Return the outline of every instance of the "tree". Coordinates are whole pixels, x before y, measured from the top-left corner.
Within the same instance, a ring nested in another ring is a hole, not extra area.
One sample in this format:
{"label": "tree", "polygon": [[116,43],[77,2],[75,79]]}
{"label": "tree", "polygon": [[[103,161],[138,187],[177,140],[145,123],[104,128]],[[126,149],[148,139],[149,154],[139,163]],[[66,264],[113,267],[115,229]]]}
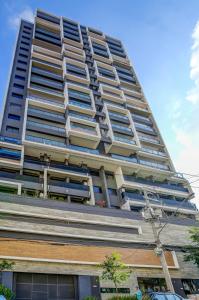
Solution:
{"label": "tree", "polygon": [[[15,298],[15,296],[13,292],[8,288],[2,284],[0,284],[0,295],[3,295],[7,300],[11,300]],[[2,275],[2,272],[8,270],[12,270],[15,263],[14,262],[10,262],[6,260],[2,260],[0,263],[0,275]]]}
{"label": "tree", "polygon": [[14,262],[10,262],[6,260],[2,260],[0,263],[0,272],[4,271],[5,270],[12,270],[13,266],[14,266]]}
{"label": "tree", "polygon": [[120,254],[116,253],[112,253],[111,255],[105,257],[105,260],[98,266],[103,269],[103,271],[101,277],[104,280],[108,280],[112,281],[115,287],[117,295],[118,293],[118,285],[127,281],[131,273],[131,270],[121,261],[121,257]]}
{"label": "tree", "polygon": [[191,261],[199,267],[199,227],[194,227],[189,230],[190,236],[190,240],[192,243],[192,244],[185,247],[185,250],[186,254],[184,256],[184,260],[187,261]]}

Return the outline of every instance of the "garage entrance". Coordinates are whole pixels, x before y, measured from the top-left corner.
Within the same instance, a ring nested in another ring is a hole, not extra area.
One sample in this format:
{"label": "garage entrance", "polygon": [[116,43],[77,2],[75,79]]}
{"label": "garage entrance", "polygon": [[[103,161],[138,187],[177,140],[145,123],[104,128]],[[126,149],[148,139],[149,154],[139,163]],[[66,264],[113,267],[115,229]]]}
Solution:
{"label": "garage entrance", "polygon": [[76,276],[68,275],[41,274],[35,273],[15,273],[14,276],[15,288],[16,300],[66,300],[71,299],[69,300],[74,300],[78,299],[77,294],[77,280]]}

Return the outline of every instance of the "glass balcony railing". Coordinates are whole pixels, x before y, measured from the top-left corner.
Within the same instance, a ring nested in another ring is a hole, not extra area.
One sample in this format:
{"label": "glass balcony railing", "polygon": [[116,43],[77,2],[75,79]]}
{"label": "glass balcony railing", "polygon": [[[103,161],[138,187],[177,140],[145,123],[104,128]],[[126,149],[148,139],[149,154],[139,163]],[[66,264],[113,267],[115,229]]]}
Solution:
{"label": "glass balcony railing", "polygon": [[132,114],[132,117],[138,120],[146,121],[147,122],[151,124],[152,123],[150,119],[146,117],[140,115],[134,114]]}
{"label": "glass balcony railing", "polygon": [[178,201],[170,199],[164,199],[160,198],[157,200],[159,200],[161,205],[167,206],[171,206],[178,207],[180,209],[184,209],[197,210],[196,205],[188,201]]}
{"label": "glass balcony railing", "polygon": [[[47,70],[36,67],[32,67],[32,72],[36,71],[39,76],[40,72],[42,74],[50,75],[50,76],[52,79],[53,81],[53,77],[54,78],[61,81],[63,80],[62,76],[52,72],[48,71]],[[48,62],[44,61],[45,64],[48,64]]]}
{"label": "glass balcony railing", "polygon": [[17,144],[21,144],[21,143],[18,139],[7,137],[0,136],[0,141],[10,143]]}
{"label": "glass balcony railing", "polygon": [[138,163],[138,161],[136,157],[128,157],[116,154],[112,154],[111,157],[115,159],[127,161],[135,163]]}
{"label": "glass balcony railing", "polygon": [[127,127],[115,124],[111,124],[113,129],[116,128],[117,130],[117,128],[125,131],[129,133],[132,133],[132,129]]}
{"label": "glass balcony railing", "polygon": [[155,130],[151,127],[144,124],[139,123],[135,122],[133,123],[135,123],[135,127],[139,129],[143,129],[151,132],[155,132]]}
{"label": "glass balcony railing", "polygon": [[71,97],[77,98],[81,98],[83,100],[89,100],[89,101],[91,100],[90,95],[82,92],[71,89],[68,89],[68,95]]}
{"label": "glass balcony railing", "polygon": [[92,106],[88,104],[82,103],[79,102],[74,100],[70,100],[69,103],[69,104],[73,104],[72,105],[84,108],[88,109],[92,109]]}
{"label": "glass balcony railing", "polygon": [[28,98],[35,100],[39,100],[41,102],[49,104],[53,104],[59,106],[64,107],[64,103],[60,103],[59,101],[53,100],[47,98],[41,97],[34,95],[28,95]]}
{"label": "glass balcony railing", "polygon": [[38,76],[32,75],[31,77],[31,81],[35,80],[37,80],[35,81],[39,83],[40,81],[42,85],[43,84],[46,85],[44,84],[51,86],[49,87],[53,86],[53,88],[57,88],[57,90],[60,90],[60,93],[63,89],[63,84],[59,83],[55,81],[51,80],[45,78],[45,79],[40,76]]}
{"label": "glass balcony railing", "polygon": [[100,155],[99,154],[99,150],[95,149],[92,149],[80,146],[72,145],[71,145],[67,146],[67,147],[73,150],[75,150],[89,153],[94,154]]}
{"label": "glass balcony railing", "polygon": [[156,139],[151,138],[141,135],[139,135],[139,139],[142,141],[150,142],[151,143],[160,144],[160,141]]}
{"label": "glass balcony railing", "polygon": [[167,165],[166,165],[156,162],[149,161],[141,159],[139,160],[140,162],[140,164],[149,166],[150,167],[156,168],[164,170],[170,170],[169,166]]}
{"label": "glass balcony railing", "polygon": [[129,181],[135,182],[147,185],[161,187],[159,188],[164,188],[169,189],[176,190],[184,192],[188,192],[188,189],[182,186],[183,185],[168,183],[160,182],[147,180],[142,178],[137,178],[132,176],[124,175],[124,180]]}
{"label": "glass balcony railing", "polygon": [[57,127],[58,126],[53,126],[49,125],[36,122],[31,121],[27,121],[27,125],[29,125],[33,126],[37,128],[43,128],[55,131],[62,133],[65,133],[65,128]]}
{"label": "glass balcony railing", "polygon": [[45,138],[38,137],[29,135],[26,135],[26,140],[33,141],[33,142],[45,144],[54,146],[59,147],[66,148],[66,144],[64,142],[60,142],[58,141],[52,140]]}
{"label": "glass balcony railing", "polygon": [[81,127],[77,125],[71,125],[71,129],[77,130],[83,132],[84,134],[84,132],[89,134],[96,135],[97,135],[97,134],[95,129],[90,129]]}
{"label": "glass balcony railing", "polygon": [[60,90],[55,90],[55,89],[51,87],[52,88],[48,87],[45,87],[37,83],[36,84],[31,82],[30,85],[30,87],[36,89],[36,90],[41,92],[44,93],[48,93],[48,94],[56,96],[61,97],[63,98],[64,96],[63,92],[59,91]]}
{"label": "glass balcony railing", "polygon": [[167,156],[165,152],[160,151],[147,148],[144,148],[144,147],[140,150],[142,151],[156,155],[166,157]]}
{"label": "glass balcony railing", "polygon": [[129,144],[135,144],[137,143],[133,140],[127,139],[123,137],[119,137],[114,135],[114,139],[117,141]]}
{"label": "glass balcony railing", "polygon": [[57,118],[63,120],[65,120],[64,115],[59,115],[61,114],[52,113],[47,111],[31,108],[29,108],[28,110],[28,114],[30,112],[38,114],[41,113],[39,114],[45,115],[51,117]]}
{"label": "glass balcony railing", "polygon": [[51,185],[58,186],[66,188],[77,189],[87,191],[89,191],[89,186],[79,183],[80,184],[76,183],[69,183],[61,181],[54,180],[50,180],[49,183]]}
{"label": "glass balcony railing", "polygon": [[116,118],[127,120],[125,121],[129,121],[129,118],[126,116],[119,114],[111,112],[109,112],[109,116],[118,117]]}
{"label": "glass balcony railing", "polygon": [[131,200],[133,199],[138,200],[143,202],[144,200],[145,202],[144,197],[142,194],[129,192],[125,192],[124,194],[126,199],[127,197],[130,201]]}
{"label": "glass balcony railing", "polygon": [[21,158],[21,152],[19,151],[17,151],[9,149],[4,148],[0,148],[0,157],[3,158],[11,159],[16,160],[20,160]]}
{"label": "glass balcony railing", "polygon": [[79,114],[71,111],[70,113],[69,111],[69,116],[74,117],[80,119],[84,119],[92,122],[96,122],[97,121],[93,118],[89,116],[83,114]]}

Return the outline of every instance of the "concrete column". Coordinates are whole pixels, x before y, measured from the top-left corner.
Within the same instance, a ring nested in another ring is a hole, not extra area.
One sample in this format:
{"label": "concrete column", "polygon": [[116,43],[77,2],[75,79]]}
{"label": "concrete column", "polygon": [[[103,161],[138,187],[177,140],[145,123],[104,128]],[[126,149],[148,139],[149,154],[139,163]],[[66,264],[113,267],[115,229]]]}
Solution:
{"label": "concrete column", "polygon": [[13,272],[9,271],[3,271],[2,274],[2,284],[8,288],[12,290],[13,290]]}
{"label": "concrete column", "polygon": [[79,275],[81,276],[78,276],[78,288],[79,298],[77,299],[82,300],[87,296],[91,296],[91,285],[90,276],[83,275]]}
{"label": "concrete column", "polygon": [[47,198],[48,185],[47,178],[47,168],[45,168],[44,171],[44,198]]}
{"label": "concrete column", "polygon": [[107,183],[106,176],[105,172],[104,167],[101,167],[99,171],[100,179],[101,177],[102,187],[102,191],[105,198],[106,204],[106,206],[110,208],[111,207],[109,194],[108,191],[108,187]]}

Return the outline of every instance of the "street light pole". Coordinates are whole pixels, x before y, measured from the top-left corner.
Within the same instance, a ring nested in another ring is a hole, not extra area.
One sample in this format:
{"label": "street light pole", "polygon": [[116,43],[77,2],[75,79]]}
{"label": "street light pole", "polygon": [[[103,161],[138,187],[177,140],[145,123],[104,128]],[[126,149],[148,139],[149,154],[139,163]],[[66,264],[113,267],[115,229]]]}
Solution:
{"label": "street light pole", "polygon": [[164,274],[167,287],[168,290],[172,292],[174,292],[174,289],[169,271],[166,260],[164,252],[161,241],[160,240],[159,234],[156,226],[156,222],[159,217],[155,214],[153,209],[150,204],[150,202],[147,191],[145,190],[143,190],[144,196],[146,202],[146,206],[144,210],[144,211],[147,215],[147,218],[145,214],[144,217],[146,218],[144,219],[149,221],[151,225],[155,241],[156,247],[154,250],[157,256],[159,256],[162,269]]}

